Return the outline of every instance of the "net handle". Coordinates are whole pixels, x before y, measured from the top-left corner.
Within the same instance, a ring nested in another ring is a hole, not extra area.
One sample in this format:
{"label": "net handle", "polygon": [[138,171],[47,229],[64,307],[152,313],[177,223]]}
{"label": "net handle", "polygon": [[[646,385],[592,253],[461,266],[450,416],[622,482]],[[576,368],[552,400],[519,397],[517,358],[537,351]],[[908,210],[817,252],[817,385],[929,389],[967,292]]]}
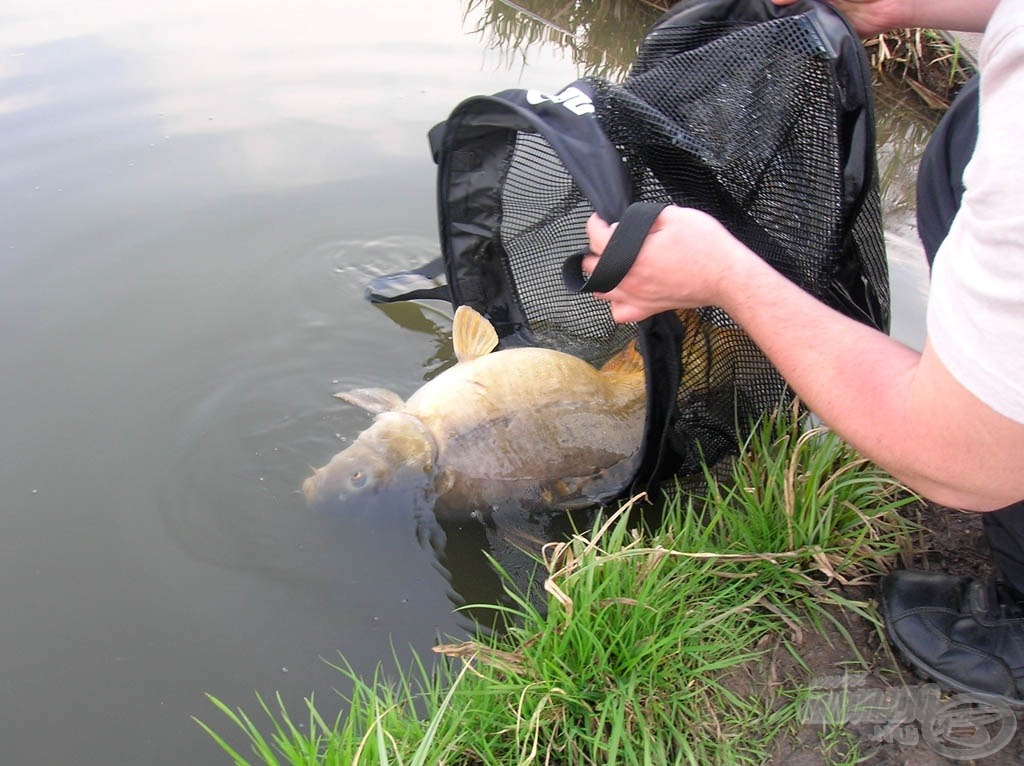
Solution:
{"label": "net handle", "polygon": [[664,208],[671,204],[667,202],[636,202],[627,207],[611,236],[592,274],[585,276],[582,270],[582,259],[589,253],[585,251],[571,256],[564,262],[562,270],[563,282],[567,290],[572,293],[591,292],[608,292],[616,287],[631,268],[655,220]]}

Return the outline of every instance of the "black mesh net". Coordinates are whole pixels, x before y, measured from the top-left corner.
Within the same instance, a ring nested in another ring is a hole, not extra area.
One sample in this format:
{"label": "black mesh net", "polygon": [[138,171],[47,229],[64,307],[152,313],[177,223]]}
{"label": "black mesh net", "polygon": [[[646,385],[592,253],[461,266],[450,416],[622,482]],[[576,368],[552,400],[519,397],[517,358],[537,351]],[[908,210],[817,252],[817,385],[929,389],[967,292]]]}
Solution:
{"label": "black mesh net", "polygon": [[508,279],[522,308],[531,337],[530,342],[557,348],[596,363],[620,348],[635,332],[635,328],[616,325],[606,304],[585,293],[570,293],[563,287],[561,268],[567,254],[585,249],[587,245],[583,227],[593,210],[554,151],[539,134],[519,132],[501,189],[501,217],[496,240],[503,255]]}
{"label": "black mesh net", "polygon": [[[845,81],[836,68],[836,56],[813,23],[799,15],[752,23],[722,22],[659,26],[649,35],[629,76],[620,84],[590,79],[597,121],[628,167],[633,200],[667,201],[706,210],[788,278],[833,307],[883,330],[888,327],[888,280],[877,190],[874,179],[873,136],[860,136],[862,158],[850,157],[854,121],[843,105]],[[497,199],[496,229],[464,261],[463,268],[493,269],[495,256],[503,268],[498,293],[473,296],[478,308],[500,316],[512,302],[523,319],[505,342],[530,342],[559,348],[598,362],[637,336],[647,367],[650,402],[648,425],[660,470],[648,463],[648,473],[688,473],[735,452],[745,429],[759,417],[789,402],[790,390],[769,362],[723,311],[713,307],[657,317],[636,327],[616,325],[603,301],[565,290],[560,273],[567,255],[586,249],[584,225],[593,209],[555,151],[540,134],[525,129],[508,132]],[[861,163],[864,183],[851,189],[850,166]]]}

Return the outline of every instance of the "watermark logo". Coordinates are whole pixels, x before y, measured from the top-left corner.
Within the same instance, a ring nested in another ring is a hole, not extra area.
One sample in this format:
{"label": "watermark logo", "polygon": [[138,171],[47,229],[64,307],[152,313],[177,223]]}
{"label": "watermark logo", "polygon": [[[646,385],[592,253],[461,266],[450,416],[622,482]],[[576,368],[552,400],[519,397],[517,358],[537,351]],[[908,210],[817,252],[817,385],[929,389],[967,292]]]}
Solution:
{"label": "watermark logo", "polygon": [[937,753],[952,760],[971,760],[986,757],[999,751],[1014,737],[1018,720],[1012,708],[1001,699],[984,694],[960,693],[944,698],[938,685],[927,683],[911,687],[868,687],[866,672],[814,678],[801,708],[801,722],[810,725],[837,725],[848,724],[872,726],[870,737],[879,742],[895,743],[905,746],[917,746],[922,740]]}

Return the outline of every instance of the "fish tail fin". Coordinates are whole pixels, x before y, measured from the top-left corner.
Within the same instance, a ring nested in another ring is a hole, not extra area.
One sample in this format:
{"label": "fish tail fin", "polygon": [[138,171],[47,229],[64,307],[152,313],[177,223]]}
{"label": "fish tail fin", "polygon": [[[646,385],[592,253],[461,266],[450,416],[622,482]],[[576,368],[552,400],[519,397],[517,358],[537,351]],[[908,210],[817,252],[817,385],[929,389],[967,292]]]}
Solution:
{"label": "fish tail fin", "polygon": [[601,366],[601,373],[629,375],[642,373],[644,369],[644,364],[642,356],[639,352],[636,339],[633,339],[621,350]]}

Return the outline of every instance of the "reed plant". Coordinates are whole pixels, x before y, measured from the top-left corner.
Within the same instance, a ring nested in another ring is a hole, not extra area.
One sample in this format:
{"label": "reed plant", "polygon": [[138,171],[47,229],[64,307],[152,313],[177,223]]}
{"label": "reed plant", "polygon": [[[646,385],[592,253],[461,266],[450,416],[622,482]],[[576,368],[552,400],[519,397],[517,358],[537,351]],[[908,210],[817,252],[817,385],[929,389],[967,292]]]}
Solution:
{"label": "reed plant", "polygon": [[342,716],[326,721],[309,699],[301,726],[283,704],[260,701],[260,722],[211,698],[228,722],[250,742],[249,753],[241,753],[205,723],[200,723],[236,764],[443,764],[759,764],[799,722],[800,689],[809,679],[779,678],[770,665],[781,650],[800,676],[802,640],[810,632],[842,627],[835,614],[852,612],[872,621],[875,613],[856,588],[887,569],[908,542],[909,524],[898,511],[913,498],[833,435],[786,414],[756,428],[740,456],[722,478],[707,474],[703,492],[673,492],[652,521],[652,507],[638,497],[569,539],[548,543],[539,556],[541,594],[521,593],[508,585],[508,602],[493,607],[510,627],[505,633],[435,647],[439,661],[363,682],[343,661],[336,668],[355,685]]}
{"label": "reed plant", "polygon": [[[476,19],[476,32],[486,38],[490,47],[503,53],[509,66],[517,60],[525,62],[529,50],[535,45],[554,46],[567,51],[587,75],[618,79],[626,74],[636,55],[637,47],[655,20],[673,5],[673,0],[595,0],[591,2],[566,2],[559,0],[464,0],[465,17]],[[940,30],[915,28],[893,30],[864,40],[876,84],[884,80],[893,81],[912,92],[925,107],[940,112],[944,111],[975,69],[955,39]]]}
{"label": "reed plant", "polygon": [[940,30],[913,28],[893,31],[864,40],[875,77],[895,81],[909,89],[929,108],[939,112],[945,111],[961,88],[975,71],[974,65],[962,50],[958,41]]}

